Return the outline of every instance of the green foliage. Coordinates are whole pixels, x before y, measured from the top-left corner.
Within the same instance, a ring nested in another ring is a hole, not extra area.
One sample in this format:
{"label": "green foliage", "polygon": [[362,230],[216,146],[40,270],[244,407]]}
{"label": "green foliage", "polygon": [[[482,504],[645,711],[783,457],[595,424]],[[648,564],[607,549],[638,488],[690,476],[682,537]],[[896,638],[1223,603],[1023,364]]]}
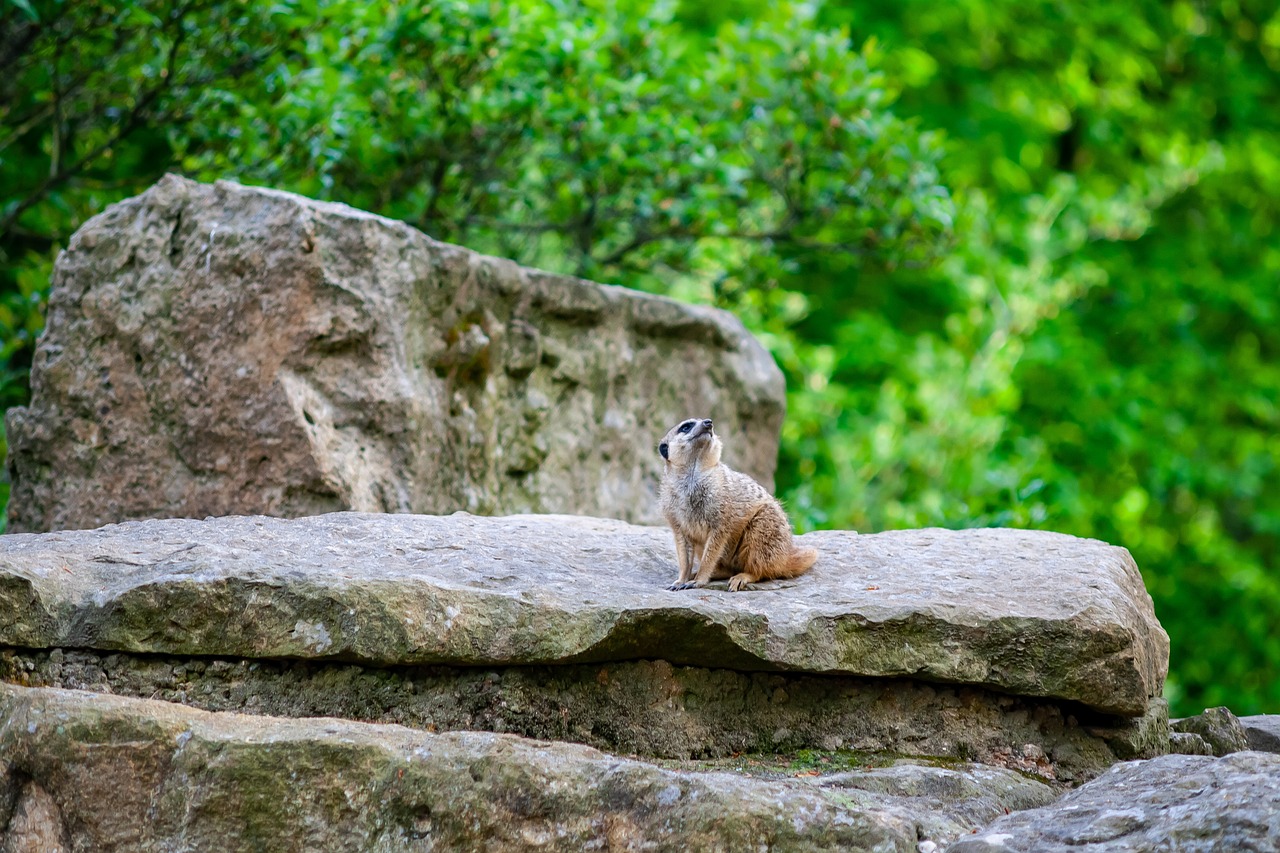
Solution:
{"label": "green foliage", "polygon": [[[1280,183],[1280,16],[1273,3],[1073,4],[917,0],[898,4],[830,3],[823,22],[845,24],[883,46],[887,75],[901,94],[897,109],[949,134],[942,176],[958,202],[958,247],[920,282],[934,297],[926,320],[902,276],[871,273],[859,283],[891,298],[850,307],[845,320],[797,329],[806,342],[831,341],[843,354],[818,381],[854,371],[847,403],[869,412],[826,434],[802,435],[787,460],[792,488],[813,506],[845,509],[831,521],[878,527],[905,524],[1031,524],[1122,543],[1133,551],[1174,645],[1169,695],[1181,714],[1224,703],[1243,713],[1280,705],[1280,548],[1280,368],[1277,215]],[[817,467],[814,477],[802,470],[815,452],[865,467]],[[855,351],[889,354],[880,375]]]}
{"label": "green foliage", "polygon": [[361,3],[350,0],[131,0],[121,3],[6,0],[0,21],[0,403],[21,404],[55,251],[87,217],[173,169],[203,180],[231,178],[333,199],[408,221],[437,237],[534,264],[732,308],[767,342],[788,375],[789,405],[778,483],[800,527],[1040,526],[1121,542],[1133,550],[1175,646],[1170,691],[1181,714],[1222,702],[1243,713],[1280,705],[1280,437],[1280,247],[1275,233],[1280,177],[1280,14],[1262,2],[1077,4],[988,0],[766,4],[758,0]]}

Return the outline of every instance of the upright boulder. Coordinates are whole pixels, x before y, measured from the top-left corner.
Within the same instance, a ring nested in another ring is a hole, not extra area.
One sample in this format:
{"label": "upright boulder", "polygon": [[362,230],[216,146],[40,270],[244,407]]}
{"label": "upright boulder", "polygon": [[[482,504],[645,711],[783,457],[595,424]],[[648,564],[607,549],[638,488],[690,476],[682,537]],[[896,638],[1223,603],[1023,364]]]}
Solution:
{"label": "upright boulder", "polygon": [[530,269],[434,240],[402,223],[285,193],[221,182],[209,186],[169,175],[144,194],[111,207],[78,230],[55,266],[47,327],[32,368],[32,405],[8,413],[11,531],[88,528],[132,518],[259,514],[293,517],[335,510],[435,513],[560,512],[656,522],[657,457],[652,444],[673,422],[692,413],[714,417],[726,439],[726,460],[771,486],[785,397],[782,376],[766,351],[727,313]]}

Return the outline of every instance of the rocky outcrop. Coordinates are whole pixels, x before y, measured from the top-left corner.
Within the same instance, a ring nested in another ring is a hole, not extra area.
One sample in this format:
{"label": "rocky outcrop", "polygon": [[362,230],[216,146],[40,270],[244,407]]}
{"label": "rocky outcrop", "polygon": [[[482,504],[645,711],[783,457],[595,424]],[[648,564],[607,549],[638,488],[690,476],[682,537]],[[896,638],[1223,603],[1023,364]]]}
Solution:
{"label": "rocky outcrop", "polygon": [[559,512],[658,522],[655,496],[660,467],[653,445],[672,423],[691,414],[713,416],[726,442],[726,461],[771,486],[784,403],[783,377],[766,351],[727,313],[538,271],[432,240],[402,223],[281,192],[221,182],[208,186],[170,175],[142,195],[113,206],[78,230],[56,263],[46,328],[31,371],[32,404],[8,411],[11,531],[89,528],[127,519],[245,514],[296,516],[339,510],[434,513]]}
{"label": "rocky outcrop", "polygon": [[1214,756],[1214,749],[1198,734],[1187,732],[1170,731],[1169,736],[1170,742],[1169,751],[1176,754]]}
{"label": "rocky outcrop", "polygon": [[1237,752],[1222,758],[1176,755],[1121,764],[1049,806],[1020,812],[996,820],[979,833],[947,847],[948,853],[1074,853],[1081,850],[1114,853],[1216,853],[1220,851],[1274,851],[1280,848],[1280,755],[1255,752]]}
{"label": "rocky outcrop", "polygon": [[1168,646],[1127,552],[1093,541],[1028,531],[904,531],[866,536],[825,532],[802,537],[822,555],[809,575],[735,595],[719,584],[702,591],[667,591],[674,572],[669,531],[571,516],[437,517],[345,513],[291,520],[260,517],[132,522],[99,529],[0,538],[0,643],[11,648],[0,660],[0,675],[22,684],[96,689],[167,698],[215,710],[350,717],[441,729],[483,729],[574,740],[618,751],[675,758],[801,748],[842,749],[975,759],[1065,780],[1088,778],[1120,758],[1160,754],[1169,743],[1162,686]]}
{"label": "rocky outcrop", "polygon": [[435,734],[400,727],[326,719],[299,720],[202,712],[168,703],[85,693],[0,686],[0,803],[15,803],[0,821],[10,827],[8,841],[63,841],[65,849],[107,851],[180,849],[193,851],[426,850],[768,850],[915,851],[921,839],[945,844],[1006,810],[1051,802],[1055,791],[1009,771],[975,768],[892,767],[870,772],[853,785],[846,774],[816,778],[673,769],[607,755],[586,747],[474,732]]}

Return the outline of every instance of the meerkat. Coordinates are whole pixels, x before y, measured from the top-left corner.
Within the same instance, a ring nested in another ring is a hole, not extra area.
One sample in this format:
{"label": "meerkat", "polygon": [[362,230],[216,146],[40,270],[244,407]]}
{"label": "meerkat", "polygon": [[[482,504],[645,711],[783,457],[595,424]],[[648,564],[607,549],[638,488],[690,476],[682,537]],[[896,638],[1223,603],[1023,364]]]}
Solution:
{"label": "meerkat", "polygon": [[[669,430],[659,445],[659,452],[666,461],[660,488],[661,509],[675,536],[679,577],[668,589],[679,590],[705,586],[713,579],[729,578],[729,589],[736,592],[757,581],[797,577],[812,567],[818,555],[813,548],[796,548],[789,522],[781,504],[755,480],[720,463],[722,445],[710,419],[687,419]],[[691,578],[696,557],[699,565],[696,577]]]}

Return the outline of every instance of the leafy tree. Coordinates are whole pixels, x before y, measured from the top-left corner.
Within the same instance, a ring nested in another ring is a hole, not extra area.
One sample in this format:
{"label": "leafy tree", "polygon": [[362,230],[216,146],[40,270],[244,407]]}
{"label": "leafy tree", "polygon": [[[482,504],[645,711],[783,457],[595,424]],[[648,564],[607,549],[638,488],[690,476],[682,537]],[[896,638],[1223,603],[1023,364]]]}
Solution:
{"label": "leafy tree", "polygon": [[[857,389],[879,388],[873,416],[832,430],[830,456],[884,460],[889,467],[864,468],[880,491],[842,497],[843,471],[830,484],[789,474],[797,492],[823,488],[813,505],[855,509],[852,519],[871,525],[1017,523],[1048,527],[1125,544],[1134,552],[1174,646],[1170,693],[1180,714],[1221,702],[1250,713],[1280,705],[1280,639],[1272,629],[1280,612],[1280,444],[1280,391],[1276,230],[1280,161],[1280,14],[1267,3],[1078,4],[910,0],[900,4],[828,3],[822,16],[882,45],[889,78],[902,95],[897,109],[949,134],[942,179],[953,189],[959,210],[956,252],[922,278],[934,311],[924,323],[911,284],[889,273],[861,278],[869,292],[892,295],[824,328],[800,328],[805,340],[839,340],[858,327],[892,361],[879,376],[856,355],[845,360]],[[893,425],[882,446],[857,437],[876,434],[885,422]]]}
{"label": "leafy tree", "polygon": [[469,2],[366,4],[342,0],[295,0],[269,6],[212,0],[140,0],[123,4],[46,2],[5,6],[10,85],[0,91],[0,108],[14,133],[0,157],[5,189],[0,226],[3,292],[9,294],[6,405],[20,403],[52,254],[82,220],[111,201],[138,192],[166,170],[269,184],[403,218],[436,236],[541,266],[736,305],[781,346],[790,340],[787,324],[804,311],[804,298],[777,283],[795,272],[794,256],[873,257],[886,264],[926,264],[946,247],[954,208],[937,177],[935,140],[887,111],[883,77],[845,35],[789,25],[800,10],[783,6],[771,20],[722,27],[712,41],[690,39],[672,4],[642,0],[615,5]]}

